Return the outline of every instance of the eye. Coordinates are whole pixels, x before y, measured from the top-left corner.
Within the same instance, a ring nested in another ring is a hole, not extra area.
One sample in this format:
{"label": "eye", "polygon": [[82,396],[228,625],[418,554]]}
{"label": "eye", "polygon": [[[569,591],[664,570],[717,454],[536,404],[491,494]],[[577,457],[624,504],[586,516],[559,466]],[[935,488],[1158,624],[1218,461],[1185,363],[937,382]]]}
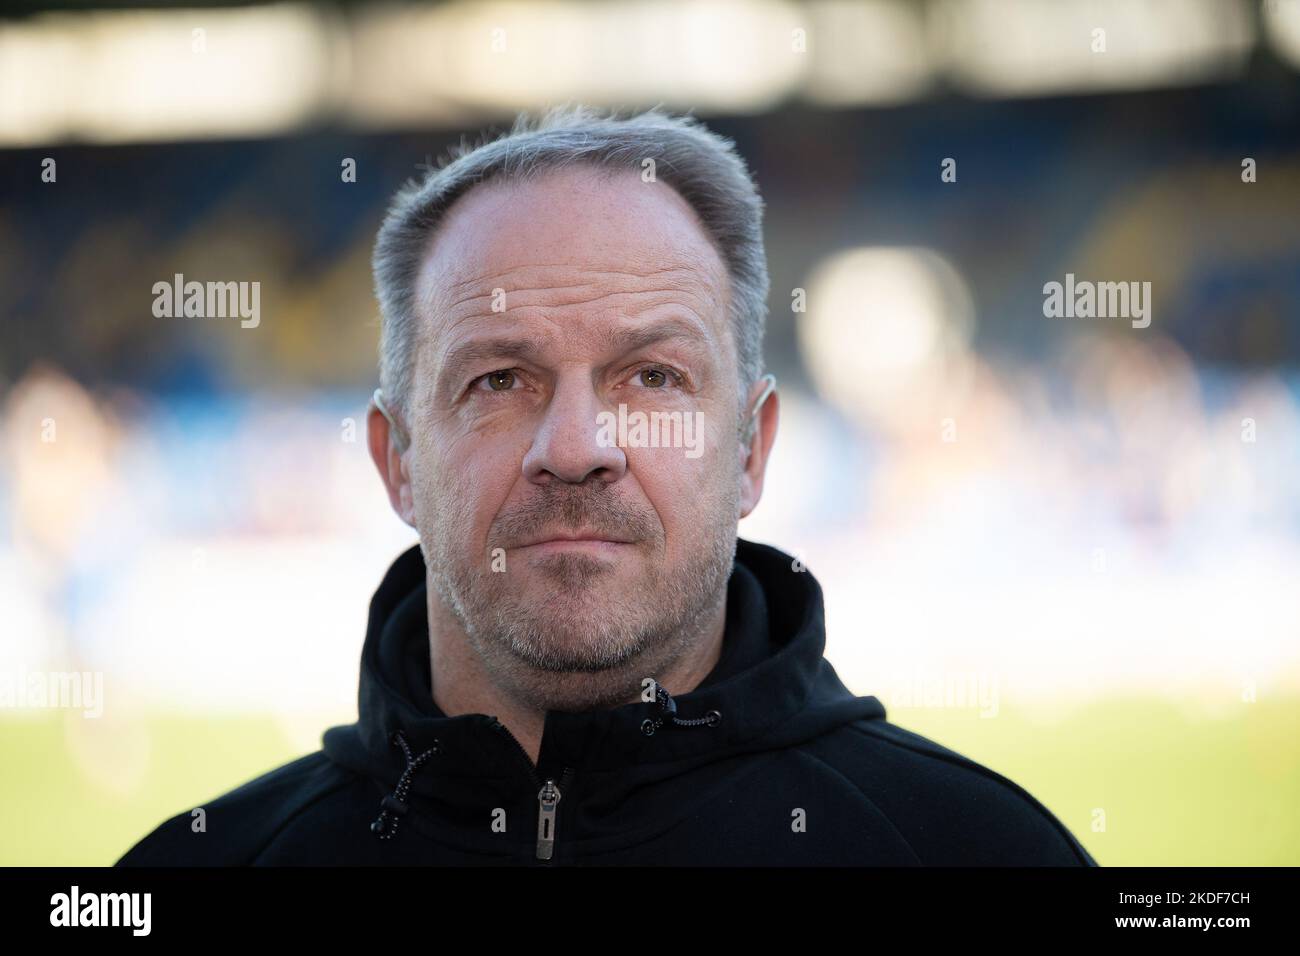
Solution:
{"label": "eye", "polygon": [[655,366],[651,366],[641,369],[638,373],[641,384],[649,388],[663,388],[671,382],[681,384],[681,376],[670,368]]}
{"label": "eye", "polygon": [[500,392],[512,390],[516,380],[516,374],[511,370],[496,370],[480,377],[475,384],[486,383],[490,390]]}

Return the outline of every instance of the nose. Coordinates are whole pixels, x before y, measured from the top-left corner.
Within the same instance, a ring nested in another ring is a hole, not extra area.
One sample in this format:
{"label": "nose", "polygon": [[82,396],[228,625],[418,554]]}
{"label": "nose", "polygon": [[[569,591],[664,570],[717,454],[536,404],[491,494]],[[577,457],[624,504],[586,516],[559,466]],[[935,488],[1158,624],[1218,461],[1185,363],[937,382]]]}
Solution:
{"label": "nose", "polygon": [[[589,381],[579,381],[576,377],[558,384],[547,406],[532,443],[522,462],[524,477],[531,482],[544,484],[556,480],[568,483],[581,483],[591,478],[609,482],[617,481],[627,470],[625,451],[614,443],[602,444],[600,413],[604,411]],[[617,429],[604,429],[615,434]]]}

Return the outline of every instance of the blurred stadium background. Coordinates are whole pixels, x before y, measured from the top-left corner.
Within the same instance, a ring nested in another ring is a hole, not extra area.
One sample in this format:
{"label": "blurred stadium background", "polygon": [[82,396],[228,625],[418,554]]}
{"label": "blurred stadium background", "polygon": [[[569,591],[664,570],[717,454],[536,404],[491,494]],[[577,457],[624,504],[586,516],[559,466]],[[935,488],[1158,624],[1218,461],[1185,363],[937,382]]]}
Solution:
{"label": "blurred stadium background", "polygon": [[[324,727],[352,720],[367,601],[389,562],[415,538],[390,512],[365,452],[363,409],[377,376],[369,252],[387,197],[460,136],[507,127],[515,112],[566,101],[689,109],[738,143],[765,193],[772,290],[767,357],[782,386],[782,421],[764,502],[740,533],[799,554],[827,590],[830,659],[855,692],[880,696],[892,719],[1009,775],[1061,816],[1102,864],[1300,864],[1300,3],[1295,0],[951,0],[947,2],[602,2],[213,5],[6,0],[0,37],[0,672],[87,671],[105,675],[102,718],[67,709],[0,707],[0,864],[108,864],[157,823],[317,745]],[[154,317],[152,285],[174,276],[261,281],[261,322]],[[1043,317],[1043,285],[1065,278],[1152,282],[1152,322]]]}

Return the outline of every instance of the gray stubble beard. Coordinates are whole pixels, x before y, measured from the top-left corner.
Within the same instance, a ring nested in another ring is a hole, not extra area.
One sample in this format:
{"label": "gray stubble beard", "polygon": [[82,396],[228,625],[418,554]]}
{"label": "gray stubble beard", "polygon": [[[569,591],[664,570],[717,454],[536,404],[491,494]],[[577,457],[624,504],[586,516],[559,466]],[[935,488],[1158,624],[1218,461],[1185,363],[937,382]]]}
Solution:
{"label": "gray stubble beard", "polygon": [[[543,559],[543,569],[555,579],[554,600],[531,606],[510,595],[509,574],[491,571],[490,555],[470,566],[455,560],[451,543],[454,533],[435,534],[424,546],[430,581],[442,602],[459,623],[491,679],[504,692],[538,710],[577,711],[612,707],[638,698],[644,678],[661,675],[702,641],[723,607],[737,543],[735,524],[726,519],[714,523],[682,569],[671,577],[658,573],[633,599],[634,614],[621,613],[626,606],[598,606],[599,577],[607,573],[602,562],[584,555],[553,555]],[[581,630],[596,636],[574,649],[566,648],[560,635]],[[718,514],[735,515],[735,492],[719,503]],[[570,601],[579,593],[580,608],[557,610],[560,600]],[[456,519],[442,513],[440,527],[451,533]],[[662,540],[662,534],[651,541],[639,541],[634,547],[650,550]]]}

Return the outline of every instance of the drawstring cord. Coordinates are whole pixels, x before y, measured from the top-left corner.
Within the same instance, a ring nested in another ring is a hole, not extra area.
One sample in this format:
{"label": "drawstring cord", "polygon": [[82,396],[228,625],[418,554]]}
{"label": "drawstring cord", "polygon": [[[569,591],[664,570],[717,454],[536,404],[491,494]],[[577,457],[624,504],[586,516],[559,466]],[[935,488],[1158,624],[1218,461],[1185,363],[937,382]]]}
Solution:
{"label": "drawstring cord", "polygon": [[380,839],[391,839],[396,832],[399,819],[406,814],[409,808],[406,802],[413,774],[429,757],[439,752],[439,742],[435,739],[431,747],[418,755],[414,756],[403,732],[400,728],[389,738],[392,744],[401,748],[406,760],[406,766],[400,777],[393,793],[384,797],[382,801],[379,816],[369,827]]}
{"label": "drawstring cord", "polygon": [[717,710],[710,710],[703,717],[686,719],[676,716],[677,707],[676,702],[665,688],[656,682],[656,700],[660,708],[660,716],[653,718],[646,718],[641,725],[642,732],[647,736],[651,736],[668,720],[678,726],[716,726],[721,720],[721,712]]}

